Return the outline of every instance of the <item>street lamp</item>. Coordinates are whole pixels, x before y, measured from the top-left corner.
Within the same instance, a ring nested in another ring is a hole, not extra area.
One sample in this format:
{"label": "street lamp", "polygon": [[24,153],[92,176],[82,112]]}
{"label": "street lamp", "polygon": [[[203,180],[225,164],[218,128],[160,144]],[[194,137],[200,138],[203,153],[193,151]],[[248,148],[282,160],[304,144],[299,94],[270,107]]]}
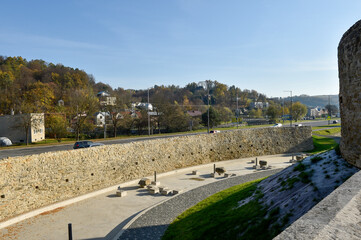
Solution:
{"label": "street lamp", "polygon": [[290,92],[291,100],[290,115],[290,125],[292,128],[292,106],[293,102],[292,101],[292,91],[288,90],[289,91],[283,91],[286,92]]}
{"label": "street lamp", "polygon": [[237,128],[238,130],[239,120],[239,115],[238,102],[239,98],[238,97],[238,93],[236,96],[236,114]]}
{"label": "street lamp", "polygon": [[199,82],[199,85],[202,86],[202,87],[207,89],[207,107],[208,105],[207,114],[208,121],[207,126],[207,132],[210,133],[210,123],[209,108],[210,108],[209,97],[210,97],[209,90],[210,87],[208,83],[212,81],[210,80],[205,80],[207,81],[203,81]]}
{"label": "street lamp", "polygon": [[149,108],[149,104],[150,106],[149,101],[149,87],[148,89],[148,100],[147,111],[148,115],[147,113],[148,117],[148,134],[150,137],[150,121]]}

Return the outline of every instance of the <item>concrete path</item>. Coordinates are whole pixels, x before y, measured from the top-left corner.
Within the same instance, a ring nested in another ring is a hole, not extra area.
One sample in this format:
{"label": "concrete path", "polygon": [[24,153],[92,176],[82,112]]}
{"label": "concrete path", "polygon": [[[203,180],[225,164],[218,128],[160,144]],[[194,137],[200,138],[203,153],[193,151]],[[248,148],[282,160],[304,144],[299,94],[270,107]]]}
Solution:
{"label": "concrete path", "polygon": [[[105,239],[112,239],[117,236],[122,229],[130,220],[139,218],[133,218],[138,214],[144,210],[169,199],[175,199],[177,195],[173,196],[151,195],[144,189],[137,188],[138,180],[121,184],[122,189],[127,190],[128,195],[124,197],[117,197],[115,194],[117,186],[114,186],[110,192],[102,193],[98,195],[69,205],[58,207],[54,207],[47,211],[4,228],[0,229],[0,238],[5,240],[9,239],[46,240],[68,239],[68,223],[72,223],[73,233],[73,239],[86,239],[90,240]],[[215,182],[224,181],[222,177],[210,178],[209,175],[213,170],[213,163],[174,171],[162,174],[158,174],[158,180],[164,186],[174,189],[182,189],[185,193],[193,189]],[[224,167],[228,173],[234,173],[238,176],[253,173],[267,172],[264,170],[253,170],[251,160],[255,159],[254,157],[220,162],[214,163],[218,166]],[[291,158],[289,154],[279,154],[281,155],[266,156],[258,157],[258,160],[267,160],[269,164],[273,166],[273,169],[281,169],[290,165],[289,161]],[[192,170],[198,169],[198,175],[191,175]],[[191,194],[195,195],[200,191],[195,191]]]}
{"label": "concrete path", "polygon": [[259,171],[255,173],[251,173],[246,175],[231,177],[204,185],[186,192],[183,194],[178,195],[164,202],[142,212],[133,220],[124,227],[127,227],[112,239],[117,240],[135,239],[150,240],[156,240],[161,238],[168,227],[176,217],[199,202],[216,193],[229,188],[233,186],[270,176],[282,170],[279,168],[273,170],[263,171]]}

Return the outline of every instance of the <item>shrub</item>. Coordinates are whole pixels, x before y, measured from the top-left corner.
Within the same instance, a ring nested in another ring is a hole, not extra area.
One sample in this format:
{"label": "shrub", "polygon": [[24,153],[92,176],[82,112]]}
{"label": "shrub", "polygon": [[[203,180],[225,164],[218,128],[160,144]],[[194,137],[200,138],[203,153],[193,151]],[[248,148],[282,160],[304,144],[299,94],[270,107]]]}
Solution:
{"label": "shrub", "polygon": [[322,156],[316,156],[312,158],[311,159],[312,164],[313,163],[316,163],[324,158],[320,157]]}

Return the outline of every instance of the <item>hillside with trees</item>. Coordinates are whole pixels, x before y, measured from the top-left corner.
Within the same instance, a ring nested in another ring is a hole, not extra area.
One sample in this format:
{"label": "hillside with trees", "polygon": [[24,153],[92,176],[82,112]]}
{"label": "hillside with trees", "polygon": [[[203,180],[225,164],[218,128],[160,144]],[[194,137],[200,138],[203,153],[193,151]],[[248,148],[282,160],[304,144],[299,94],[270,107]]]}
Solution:
{"label": "hillside with trees", "polygon": [[[95,122],[95,113],[103,113],[106,120],[105,124],[108,136],[115,136],[119,134],[141,134],[147,132],[149,122],[147,109],[136,107],[135,103],[147,103],[149,93],[149,101],[152,106],[150,120],[152,133],[184,131],[206,127],[205,115],[210,105],[211,128],[221,123],[234,122],[236,118],[241,121],[248,119],[266,119],[274,122],[279,120],[282,114],[289,114],[290,101],[286,101],[284,107],[279,99],[270,99],[254,90],[242,89],[234,85],[228,86],[217,81],[206,80],[201,82],[192,82],[183,87],[173,85],[167,86],[155,86],[149,89],[137,90],[118,88],[114,89],[106,83],[96,82],[93,76],[80,69],[68,67],[58,64],[48,63],[42,60],[34,60],[28,61],[21,57],[8,57],[0,56],[0,115],[5,115],[23,113],[45,113],[46,129],[47,136],[61,138],[71,135],[76,138],[83,137],[88,138],[101,136],[104,126]],[[103,93],[105,97],[110,96],[116,100],[110,104],[104,104],[102,97],[99,93]],[[299,112],[298,120],[305,115],[304,107]],[[294,102],[296,111],[297,104]]]}

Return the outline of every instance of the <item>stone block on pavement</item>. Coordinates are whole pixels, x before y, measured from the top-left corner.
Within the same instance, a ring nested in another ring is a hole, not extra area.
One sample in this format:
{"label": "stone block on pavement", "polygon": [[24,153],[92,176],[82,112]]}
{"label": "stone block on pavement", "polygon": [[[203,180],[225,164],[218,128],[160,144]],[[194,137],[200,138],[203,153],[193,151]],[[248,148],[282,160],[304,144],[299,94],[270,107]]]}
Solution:
{"label": "stone block on pavement", "polygon": [[138,183],[141,188],[143,188],[150,184],[151,184],[151,180],[148,178],[142,178]]}

